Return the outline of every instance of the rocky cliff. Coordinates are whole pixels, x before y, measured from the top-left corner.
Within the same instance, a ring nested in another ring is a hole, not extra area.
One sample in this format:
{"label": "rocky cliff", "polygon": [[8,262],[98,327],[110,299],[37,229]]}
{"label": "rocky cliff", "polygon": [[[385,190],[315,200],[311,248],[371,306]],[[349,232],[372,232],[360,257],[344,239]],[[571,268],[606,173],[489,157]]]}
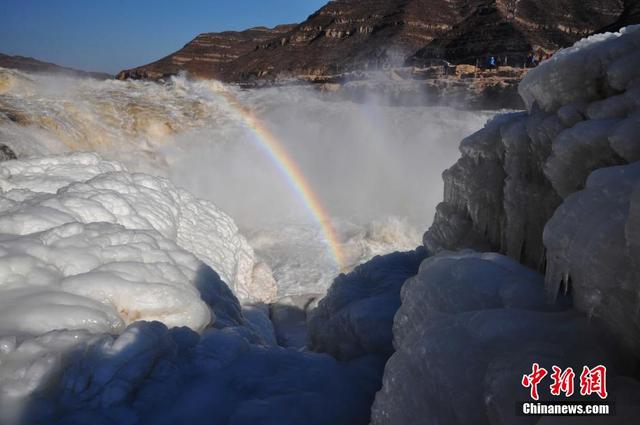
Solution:
{"label": "rocky cliff", "polygon": [[623,12],[615,22],[597,32],[603,33],[606,32],[614,32],[623,27],[640,23],[640,0],[623,0]]}
{"label": "rocky cliff", "polygon": [[286,33],[294,27],[294,25],[281,25],[274,28],[258,27],[242,31],[229,31],[218,33],[208,33],[200,34],[178,51],[150,64],[123,71],[116,76],[120,79],[148,79],[155,80],[185,71],[193,75],[208,78],[222,79],[228,72],[229,64],[254,50],[258,46]]}
{"label": "rocky cliff", "polygon": [[156,79],[185,70],[202,77],[215,78],[230,82],[270,81],[291,78],[323,81],[349,72],[402,66],[406,63],[423,65],[439,58],[452,62],[474,64],[492,55],[519,66],[533,50],[550,52],[566,46],[599,29],[616,23],[628,9],[621,0],[589,1],[564,0],[560,1],[508,0],[339,0],[330,2],[299,25],[283,26],[270,30],[260,28],[239,32],[201,34],[179,51],[157,62],[120,73],[118,78],[145,78]]}
{"label": "rocky cliff", "polygon": [[464,11],[460,20],[448,31],[428,44],[411,58],[412,62],[419,63],[440,57],[455,63],[474,63],[491,55],[497,56],[509,64],[522,66],[531,52],[543,52],[550,53],[567,46],[601,28],[604,23],[610,23],[620,18],[624,9],[621,1],[606,1],[590,0],[577,2],[570,0],[499,0],[493,1],[460,2]]}

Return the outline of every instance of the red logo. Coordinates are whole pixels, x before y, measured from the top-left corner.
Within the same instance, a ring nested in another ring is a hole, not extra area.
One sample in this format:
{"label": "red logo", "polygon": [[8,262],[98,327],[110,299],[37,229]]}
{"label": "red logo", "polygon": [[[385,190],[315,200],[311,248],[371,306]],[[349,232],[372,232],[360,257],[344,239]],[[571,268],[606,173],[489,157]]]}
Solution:
{"label": "red logo", "polygon": [[[608,396],[606,385],[606,367],[601,364],[593,368],[584,367],[580,376],[580,395],[585,396],[596,394],[602,399],[606,399]],[[574,394],[575,388],[575,379],[576,375],[573,369],[570,367],[564,370],[559,367],[554,365],[550,376],[552,383],[549,388],[552,396],[559,396],[563,393],[565,397],[570,397]],[[526,388],[530,388],[530,397],[534,400],[539,400],[538,386],[549,373],[545,368],[541,368],[538,363],[533,363],[531,374],[523,375],[521,383]]]}
{"label": "red logo", "polygon": [[560,396],[563,392],[566,397],[571,397],[574,393],[574,380],[576,375],[571,367],[570,367],[563,371],[562,369],[556,366],[552,366],[553,373],[550,375],[553,382],[550,388],[552,396]]}
{"label": "red logo", "polygon": [[601,399],[605,399],[609,396],[606,387],[606,366],[599,365],[591,369],[584,365],[580,378],[580,385],[581,387],[580,394],[584,396],[596,393]]}
{"label": "red logo", "polygon": [[542,380],[548,373],[546,369],[540,367],[538,363],[534,363],[532,369],[532,373],[529,375],[524,375],[522,379],[522,385],[526,388],[530,388],[530,395],[533,400],[539,400],[538,390],[538,386]]}

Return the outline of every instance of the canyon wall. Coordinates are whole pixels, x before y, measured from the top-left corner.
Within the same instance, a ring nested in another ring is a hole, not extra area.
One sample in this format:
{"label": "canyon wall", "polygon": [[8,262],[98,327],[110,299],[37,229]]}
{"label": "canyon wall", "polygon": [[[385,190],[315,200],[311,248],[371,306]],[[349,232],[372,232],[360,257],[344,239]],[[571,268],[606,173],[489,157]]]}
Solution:
{"label": "canyon wall", "polygon": [[522,66],[532,51],[552,52],[604,27],[612,25],[622,18],[625,8],[621,0],[593,1],[564,0],[560,1],[446,0],[339,0],[329,2],[300,24],[279,26],[272,29],[256,28],[241,32],[208,33],[199,35],[182,49],[154,63],[122,71],[117,78],[158,79],[184,71],[203,77],[238,83],[295,79],[311,81],[326,81],[346,73],[412,65],[423,66],[437,59],[443,59],[453,63],[482,64],[491,56],[506,59],[508,64]]}

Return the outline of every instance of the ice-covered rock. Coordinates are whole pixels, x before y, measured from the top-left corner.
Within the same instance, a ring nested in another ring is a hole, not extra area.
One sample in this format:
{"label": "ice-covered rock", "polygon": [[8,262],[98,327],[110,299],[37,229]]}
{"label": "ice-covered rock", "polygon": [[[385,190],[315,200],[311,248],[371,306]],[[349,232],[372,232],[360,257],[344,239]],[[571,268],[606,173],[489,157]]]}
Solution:
{"label": "ice-covered rock", "polygon": [[640,47],[640,26],[633,26],[621,30],[619,33],[608,33],[595,35],[577,42],[574,46],[557,52],[552,58],[525,76],[519,87],[519,92],[530,110],[535,103],[546,112],[555,112],[561,107],[576,102],[591,102],[598,101],[624,91],[638,78],[638,65],[640,58],[638,51]]}
{"label": "ice-covered rock", "polygon": [[545,174],[552,184],[556,192],[563,198],[583,188],[587,178],[593,170],[623,162],[611,146],[609,139],[619,121],[615,119],[594,119],[581,122],[572,127],[562,131],[553,142],[551,155],[545,165]]}
{"label": "ice-covered rock", "polygon": [[[250,343],[266,344],[269,335],[243,317],[238,300],[221,278],[225,280],[246,299],[270,300],[275,293],[275,286],[267,267],[261,265],[231,219],[210,203],[197,199],[164,179],[129,172],[119,163],[104,161],[94,154],[74,154],[1,162],[0,167],[0,423],[15,420],[28,397],[49,387],[69,363],[70,353],[84,350],[92,344],[101,344],[119,334],[130,324],[141,321],[157,321],[170,328],[187,327],[198,333],[210,327],[217,329],[238,328]],[[132,354],[131,362],[147,361],[145,355],[158,341],[152,340],[150,346]]]}
{"label": "ice-covered rock", "polygon": [[307,346],[308,320],[308,315],[316,306],[318,301],[322,296],[318,294],[308,294],[306,295],[297,295],[280,298],[274,303],[269,306],[270,319],[273,325],[278,343],[281,346],[301,349]]}
{"label": "ice-covered rock", "polygon": [[10,147],[5,144],[0,144],[0,162],[10,160],[17,159],[16,155]]}
{"label": "ice-covered rock", "polygon": [[246,338],[246,328],[209,329],[200,335],[187,328],[169,328],[159,323],[139,322],[130,326],[118,337],[106,336],[66,355],[68,366],[49,391],[38,393],[24,411],[22,417],[24,423],[177,424],[232,424],[239,425],[270,424],[365,425],[369,419],[369,408],[376,390],[382,363],[373,356],[349,363],[340,363],[326,355],[254,344]]}
{"label": "ice-covered rock", "polygon": [[380,256],[358,267],[353,272],[337,277],[326,295],[320,302],[317,308],[311,312],[308,322],[309,332],[309,348],[315,351],[328,353],[339,359],[352,359],[369,354],[376,354],[386,358],[393,352],[392,339],[392,328],[393,318],[400,305],[400,290],[406,279],[416,274],[420,263],[428,253],[422,247],[415,251],[389,254],[385,256]]}
{"label": "ice-covered rock", "polygon": [[[502,255],[461,252],[441,254],[424,260],[417,276],[409,279],[402,289],[402,305],[395,317],[393,330],[395,352],[385,366],[382,390],[377,393],[372,412],[372,424],[406,425],[419,423],[472,425],[493,424],[533,424],[538,418],[517,417],[516,412],[517,402],[529,399],[529,392],[520,383],[523,375],[529,373],[534,362],[550,369],[552,365],[577,369],[585,365],[605,363],[609,366],[609,380],[616,381],[615,362],[588,321],[580,314],[568,308],[566,298],[551,306],[545,302],[542,276]],[[553,399],[547,388],[540,387],[541,399]]]}
{"label": "ice-covered rock", "polygon": [[[445,185],[444,202],[438,206],[433,225],[424,236],[424,245],[432,252],[470,248],[495,250],[545,273],[545,284],[550,301],[570,297],[575,308],[560,312],[549,311],[543,301],[542,278],[501,256],[472,254],[444,254],[425,260],[418,275],[403,286],[402,305],[394,320],[394,354],[386,365],[382,388],[373,407],[372,424],[406,424],[424,422],[443,424],[536,424],[537,418],[514,417],[515,401],[529,398],[520,387],[521,370],[531,369],[531,363],[573,365],[604,363],[610,365],[610,394],[622,403],[616,417],[607,417],[593,423],[630,423],[638,410],[637,364],[640,357],[640,251],[638,247],[640,184],[638,120],[640,109],[639,27],[630,27],[618,33],[593,36],[559,53],[530,72],[519,87],[529,111],[497,117],[461,144],[462,158],[444,174]],[[545,418],[539,424],[557,423],[556,419]]]}
{"label": "ice-covered rock", "polygon": [[425,233],[423,241],[429,251],[434,252],[464,248],[502,252],[517,260],[537,268],[544,267],[545,253],[542,241],[542,229],[562,200],[544,174],[543,167],[552,150],[552,141],[563,128],[558,117],[539,114],[530,116],[518,113],[501,116],[489,122],[483,130],[462,141],[460,148],[463,157],[443,174],[445,184],[444,201],[438,206],[432,227]]}
{"label": "ice-covered rock", "polygon": [[525,114],[509,114],[497,117],[488,123],[484,129],[464,140],[461,145],[462,158],[444,174],[445,185],[444,202],[439,206],[433,225],[424,236],[425,247],[434,252],[444,249],[472,248],[496,250],[533,267],[544,271],[547,259],[542,237],[544,226],[565,198],[584,188],[589,174],[600,168],[626,164],[640,159],[637,134],[640,105],[640,68],[636,67],[640,37],[640,27],[630,27],[618,33],[594,36],[577,43],[574,47],[560,51],[549,60],[529,72],[520,85],[520,92],[530,110]]}
{"label": "ice-covered rock", "polygon": [[[13,265],[3,260],[9,271],[2,276],[0,311],[0,423],[17,423],[37,395],[58,384],[59,375],[73,363],[73,353],[84,351],[94,344],[103,344],[113,339],[112,335],[122,332],[126,322],[156,317],[171,326],[187,324],[200,330],[213,320],[212,328],[239,331],[249,342],[260,345],[268,343],[260,332],[243,317],[238,301],[214,271],[187,253],[166,241],[162,251],[149,235],[138,232],[138,242],[127,240],[125,230],[115,226],[119,232],[98,232],[87,246],[80,244],[87,234],[76,234],[51,245],[32,246],[30,241],[24,241],[24,247],[30,251],[53,256],[78,255],[85,247],[88,257],[78,257],[83,260],[97,253],[123,251],[122,262],[114,262],[102,272],[89,272],[73,278],[71,287],[55,285],[47,281],[47,276],[55,267],[34,270],[28,277],[33,280],[21,287],[16,285],[20,276],[10,273],[24,271],[19,266],[30,265],[28,261],[20,262],[18,253],[10,256]],[[146,353],[155,346],[131,354],[128,359],[132,364],[144,360]],[[155,262],[145,263],[133,253],[143,250]],[[127,261],[126,255],[134,255],[131,262]],[[109,239],[122,244],[109,245]],[[166,273],[164,284],[159,273]],[[199,267],[195,271],[189,268],[190,264]],[[182,282],[169,280],[173,278],[181,278]],[[100,240],[108,245],[100,248]],[[123,346],[128,337],[121,340]]]}
{"label": "ice-covered rock", "polygon": [[101,160],[96,154],[73,154],[69,155],[5,162],[0,167],[0,188],[3,192],[0,201],[0,233],[15,235],[26,235],[49,230],[68,223],[90,224],[95,222],[117,224],[128,230],[156,232],[179,247],[192,253],[219,273],[241,300],[270,302],[276,294],[276,285],[267,267],[259,262],[245,238],[240,235],[232,219],[209,202],[201,200],[174,186],[168,180],[141,174],[130,174],[121,164]]}
{"label": "ice-covered rock", "polygon": [[638,284],[640,275],[640,252],[638,248],[640,237],[640,163],[636,162],[630,165],[605,168],[593,172],[588,179],[586,189],[569,196],[555,213],[545,228],[544,237],[548,260],[546,280],[549,293],[554,297],[563,286],[563,292],[571,292],[577,308],[606,323],[615,335],[636,353],[640,353],[640,288]]}
{"label": "ice-covered rock", "polygon": [[[384,364],[380,357],[371,355],[343,363],[327,355],[277,347],[276,330],[281,332],[292,322],[276,309],[247,305],[243,308],[222,278],[246,299],[268,301],[271,287],[262,287],[258,273],[270,278],[269,269],[261,266],[229,217],[209,203],[197,199],[163,179],[129,172],[118,163],[104,161],[92,153],[11,161],[0,164],[0,380],[0,423],[182,423],[367,424],[369,409],[379,385]],[[275,330],[269,315],[276,315]]]}

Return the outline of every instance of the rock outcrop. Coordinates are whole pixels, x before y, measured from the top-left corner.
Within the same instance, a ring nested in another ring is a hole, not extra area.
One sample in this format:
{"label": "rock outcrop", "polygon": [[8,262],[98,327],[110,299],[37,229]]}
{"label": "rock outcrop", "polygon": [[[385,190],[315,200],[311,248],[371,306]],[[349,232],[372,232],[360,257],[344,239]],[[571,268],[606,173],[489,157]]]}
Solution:
{"label": "rock outcrop", "polygon": [[10,147],[5,144],[0,143],[0,162],[6,161],[9,160],[17,159],[17,157],[15,153]]}
{"label": "rock outcrop", "polygon": [[51,63],[41,61],[33,58],[21,56],[11,56],[0,53],[0,68],[5,68],[16,69],[27,72],[34,73],[44,73],[49,74],[62,75],[79,78],[93,78],[103,80],[112,78],[112,76],[106,73],[83,71],[65,67]]}
{"label": "rock outcrop", "polygon": [[640,23],[640,0],[623,0],[623,11],[619,18],[612,24],[606,27],[599,31],[599,33],[610,32],[615,32],[622,28],[630,25],[634,25]]}
{"label": "rock outcrop", "polygon": [[413,62],[429,61],[435,58],[444,58],[453,63],[473,63],[479,58],[485,58],[489,55],[496,56],[509,64],[523,66],[530,52],[546,51],[550,53],[567,46],[601,28],[605,22],[613,22],[620,17],[624,9],[621,1],[606,1],[590,0],[577,2],[570,0],[497,0],[482,2],[459,2],[463,11],[461,20],[448,31],[428,44],[411,58]]}

